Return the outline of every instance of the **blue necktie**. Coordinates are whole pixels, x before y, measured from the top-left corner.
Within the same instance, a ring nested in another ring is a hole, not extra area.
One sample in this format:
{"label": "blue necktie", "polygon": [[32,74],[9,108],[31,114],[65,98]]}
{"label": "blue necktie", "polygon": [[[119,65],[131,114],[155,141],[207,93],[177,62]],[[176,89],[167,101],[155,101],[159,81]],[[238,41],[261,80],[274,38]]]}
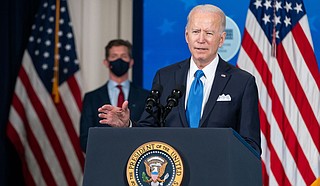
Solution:
{"label": "blue necktie", "polygon": [[186,110],[186,114],[187,120],[189,124],[190,128],[198,128],[199,126],[200,119],[201,115],[202,104],[203,100],[203,85],[201,80],[200,79],[204,74],[202,70],[197,70],[195,74],[195,77],[192,83],[189,93]]}

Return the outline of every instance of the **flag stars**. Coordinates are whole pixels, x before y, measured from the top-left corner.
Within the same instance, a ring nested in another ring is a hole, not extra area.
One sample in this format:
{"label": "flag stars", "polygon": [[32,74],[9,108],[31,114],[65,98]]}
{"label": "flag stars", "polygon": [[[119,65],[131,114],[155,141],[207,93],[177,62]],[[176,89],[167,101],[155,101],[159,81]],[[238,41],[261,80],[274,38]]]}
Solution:
{"label": "flag stars", "polygon": [[63,32],[60,30],[58,33],[58,34],[60,37],[63,36]]}
{"label": "flag stars", "polygon": [[55,5],[52,5],[51,8],[51,10],[55,10]]}
{"label": "flag stars", "polygon": [[29,37],[29,42],[33,42],[34,41],[34,37],[32,36]]}
{"label": "flag stars", "polygon": [[37,41],[37,43],[41,43],[41,38],[38,38]]}
{"label": "flag stars", "polygon": [[44,52],[43,56],[44,58],[48,58],[50,56],[49,52]]}
{"label": "flag stars", "polygon": [[35,50],[34,54],[37,56],[39,55],[39,50]]}
{"label": "flag stars", "polygon": [[51,16],[49,19],[50,22],[53,22],[54,21],[54,17]]}
{"label": "flag stars", "polygon": [[260,0],[256,0],[254,3],[254,4],[257,10],[259,7],[262,7],[262,1]]}
{"label": "flag stars", "polygon": [[279,39],[280,38],[279,35],[279,31],[276,31],[275,33],[275,37]]}
{"label": "flag stars", "polygon": [[277,27],[277,24],[281,24],[280,18],[282,17],[279,16],[275,16],[274,19],[274,21],[273,21]]}
{"label": "flag stars", "polygon": [[276,1],[275,7],[277,12],[279,9],[282,9],[281,4],[283,3],[281,2]]}
{"label": "flag stars", "polygon": [[71,50],[71,45],[67,44],[65,47],[66,50]]}
{"label": "flag stars", "polygon": [[43,27],[41,25],[39,28],[40,33],[42,30],[43,32]]}
{"label": "flag stars", "polygon": [[64,59],[65,62],[69,62],[70,60],[71,59],[67,56],[65,56]]}
{"label": "flag stars", "polygon": [[61,7],[60,11],[63,12],[67,11],[66,10],[66,8],[65,7]]}
{"label": "flag stars", "polygon": [[291,8],[292,4],[290,1],[290,3],[286,2],[286,5],[284,7],[288,13],[291,9],[292,11],[292,6]]}
{"label": "flag stars", "polygon": [[50,28],[48,28],[47,31],[48,34],[50,34],[54,31]]}
{"label": "flag stars", "polygon": [[44,63],[43,65],[42,63],[42,68],[43,70],[47,70],[48,68],[48,64]]}
{"label": "flag stars", "polygon": [[51,45],[51,41],[50,40],[46,40],[45,43],[46,46],[50,46]]}
{"label": "flag stars", "polygon": [[164,19],[162,25],[159,27],[157,28],[161,30],[161,35],[164,35],[165,34],[173,31],[172,28],[175,22],[171,22],[166,19]]}
{"label": "flag stars", "polygon": [[287,28],[289,24],[290,26],[291,24],[291,18],[286,16],[285,15],[285,19],[284,22],[286,26]]}
{"label": "flag stars", "polygon": [[72,33],[69,32],[67,35],[67,38],[71,39],[73,37]]}
{"label": "flag stars", "polygon": [[32,29],[33,31],[36,27],[36,25],[32,25]]}
{"label": "flag stars", "polygon": [[302,13],[302,4],[297,4],[296,2],[296,6],[294,8],[296,11],[298,15],[301,10]]}
{"label": "flag stars", "polygon": [[265,25],[270,22],[271,22],[270,19],[270,15],[264,14],[264,17],[261,19],[263,20]]}
{"label": "flag stars", "polygon": [[64,74],[68,74],[68,69],[66,68],[64,68],[63,71]]}
{"label": "flag stars", "polygon": [[43,18],[43,21],[46,17],[44,13],[41,17],[42,20]]}
{"label": "flag stars", "polygon": [[64,23],[64,19],[60,19],[59,23],[62,24]]}
{"label": "flag stars", "polygon": [[44,9],[45,8],[49,5],[48,4],[46,1],[43,5]]}
{"label": "flag stars", "polygon": [[267,11],[269,7],[270,9],[272,7],[271,2],[272,1],[266,0],[267,1],[263,4],[266,8]]}

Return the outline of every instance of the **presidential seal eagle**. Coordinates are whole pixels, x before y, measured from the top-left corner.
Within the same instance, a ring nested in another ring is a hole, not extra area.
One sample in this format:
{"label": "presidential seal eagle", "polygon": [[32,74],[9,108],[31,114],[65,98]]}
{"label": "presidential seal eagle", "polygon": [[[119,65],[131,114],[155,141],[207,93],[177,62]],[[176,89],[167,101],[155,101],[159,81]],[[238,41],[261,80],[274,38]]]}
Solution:
{"label": "presidential seal eagle", "polygon": [[144,176],[143,181],[147,182],[148,183],[152,186],[157,186],[162,185],[169,176],[168,172],[164,177],[162,180],[161,178],[165,172],[166,167],[168,163],[166,160],[158,156],[153,156],[144,161],[145,169],[146,167],[146,172],[149,177],[149,178],[146,176]]}

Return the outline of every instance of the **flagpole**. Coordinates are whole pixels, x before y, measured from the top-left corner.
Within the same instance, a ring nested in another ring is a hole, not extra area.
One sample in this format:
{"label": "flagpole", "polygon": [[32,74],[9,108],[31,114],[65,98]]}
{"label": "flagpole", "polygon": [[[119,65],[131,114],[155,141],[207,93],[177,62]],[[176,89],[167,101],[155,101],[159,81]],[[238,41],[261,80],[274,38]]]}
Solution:
{"label": "flagpole", "polygon": [[55,34],[54,53],[54,75],[52,91],[53,98],[55,103],[59,103],[60,99],[59,96],[59,91],[58,86],[59,88],[59,49],[58,45],[59,41],[59,29],[60,11],[60,0],[56,0],[56,10],[55,29]]}

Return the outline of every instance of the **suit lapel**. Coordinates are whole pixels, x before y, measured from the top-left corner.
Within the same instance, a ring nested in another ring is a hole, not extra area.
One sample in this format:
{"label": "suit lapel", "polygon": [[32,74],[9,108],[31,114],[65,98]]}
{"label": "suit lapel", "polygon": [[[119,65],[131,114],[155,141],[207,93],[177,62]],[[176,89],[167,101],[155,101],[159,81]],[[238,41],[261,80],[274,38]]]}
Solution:
{"label": "suit lapel", "polygon": [[135,92],[137,92],[137,88],[134,86],[132,82],[130,82],[129,94],[128,99],[129,101],[130,99],[129,104],[129,110],[130,108],[131,112],[134,112],[137,105],[138,104],[142,101],[141,99],[137,99],[137,97],[140,95],[135,95]]}
{"label": "suit lapel", "polygon": [[215,75],[215,76],[211,90],[209,97],[204,109],[202,117],[200,122],[200,126],[202,125],[211,112],[211,111],[214,107],[216,103],[216,101],[218,97],[222,92],[224,88],[229,80],[231,76],[227,71],[228,71],[230,67],[228,67],[227,62],[226,62],[220,58],[219,61]]}
{"label": "suit lapel", "polygon": [[109,94],[108,91],[108,81],[106,84],[102,86],[99,90],[99,99],[97,100],[102,100],[104,104],[107,103],[111,103],[110,100]]}
{"label": "suit lapel", "polygon": [[186,88],[187,74],[189,69],[190,63],[190,59],[186,59],[183,63],[180,64],[180,69],[176,71],[175,75],[176,83],[181,85],[182,83],[182,89],[184,90],[180,90],[183,92],[182,98],[181,96],[178,106],[179,111],[180,119],[182,123],[182,126],[187,127],[189,126],[187,121],[186,118],[185,106]]}

